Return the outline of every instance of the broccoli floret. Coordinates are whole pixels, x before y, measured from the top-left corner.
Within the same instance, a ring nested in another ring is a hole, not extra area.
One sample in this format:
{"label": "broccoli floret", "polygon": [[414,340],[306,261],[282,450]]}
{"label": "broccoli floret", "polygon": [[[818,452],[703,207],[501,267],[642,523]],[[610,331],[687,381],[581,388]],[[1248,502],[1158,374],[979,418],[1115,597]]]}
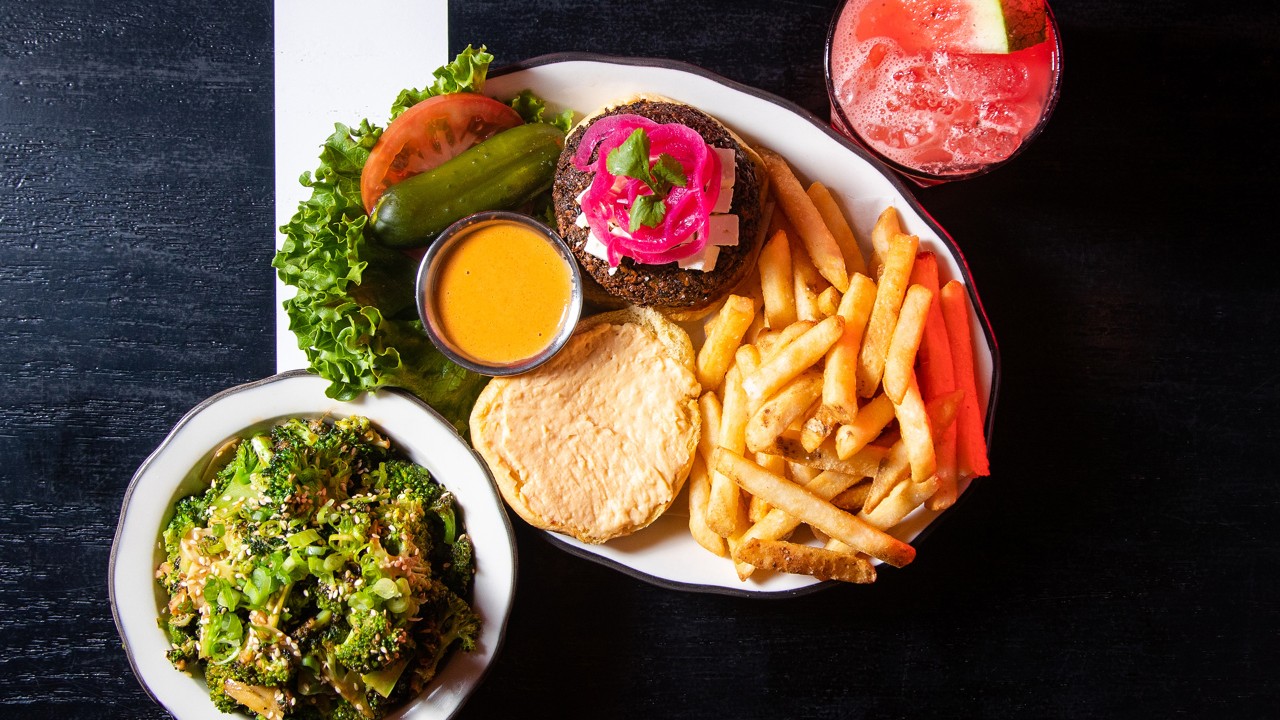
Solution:
{"label": "broccoli floret", "polygon": [[439,539],[443,544],[450,545],[454,543],[457,536],[457,519],[453,493],[447,491],[440,494],[432,504],[428,507],[428,511],[436,516],[440,520]]}
{"label": "broccoli floret", "polygon": [[[209,696],[218,710],[225,712],[238,712],[246,709],[260,717],[266,712],[275,715],[293,705],[293,694],[285,684],[292,680],[292,675],[283,675],[273,666],[263,670],[260,666],[233,661],[225,665],[210,665],[205,668],[205,684],[209,685]],[[237,698],[237,694],[244,698],[243,702]]]}
{"label": "broccoli floret", "polygon": [[381,538],[382,547],[391,555],[406,555],[416,550],[425,554],[432,548],[427,514],[422,502],[402,494],[393,500],[382,503],[378,509],[378,518],[382,527]]}
{"label": "broccoli floret", "polygon": [[236,679],[233,674],[230,665],[223,665],[207,664],[204,670],[205,679],[209,690],[211,699],[216,707],[222,712],[229,713],[238,711],[241,707],[240,703],[226,693],[224,682],[228,679]]}
{"label": "broccoli floret", "polygon": [[286,651],[269,655],[259,654],[249,663],[243,666],[245,681],[250,684],[266,686],[284,686],[291,682],[297,669],[292,656]]}
{"label": "broccoli floret", "polygon": [[344,700],[340,700],[334,704],[326,717],[330,720],[369,720],[380,717],[383,713],[381,709],[383,703],[379,702],[380,698],[375,694],[370,693],[366,702],[373,714],[369,715],[364,714],[354,705]]}
{"label": "broccoli floret", "polygon": [[390,442],[374,429],[366,417],[353,416],[338,420],[328,427],[317,443],[317,451],[327,462],[343,458],[349,465],[349,474],[344,480],[348,481],[353,477],[365,474],[390,457]]}
{"label": "broccoli floret", "polygon": [[361,674],[369,673],[378,670],[399,659],[406,650],[410,649],[410,637],[405,629],[394,625],[387,612],[374,610],[367,612],[354,612],[349,616],[350,629],[347,635],[334,649],[335,658],[349,669]]}
{"label": "broccoli floret", "polygon": [[204,524],[204,515],[208,504],[204,496],[194,495],[178,501],[174,507],[174,514],[163,533],[164,543],[169,562],[175,566],[180,549],[181,540],[193,527]]}
{"label": "broccoli floret", "polygon": [[260,489],[254,486],[253,476],[262,467],[262,459],[252,442],[242,442],[237,446],[235,458],[216,475],[210,489],[204,494],[209,513],[218,517],[224,517],[232,514],[240,502],[256,497]]}
{"label": "broccoli floret", "polygon": [[270,651],[259,653],[249,662],[242,662],[238,659],[221,665],[210,663],[205,668],[205,679],[215,706],[223,712],[236,712],[244,705],[227,693],[225,684],[227,680],[234,680],[245,685],[280,689],[286,692],[296,673],[296,667],[292,655],[280,648],[275,648]]}
{"label": "broccoli floret", "polygon": [[439,655],[455,641],[459,642],[462,649],[466,652],[474,651],[480,630],[480,620],[478,616],[466,601],[456,594],[450,593],[446,596],[448,611],[442,622],[441,643],[437,651]]}
{"label": "broccoli floret", "polygon": [[198,659],[199,643],[196,632],[198,628],[197,624],[188,620],[185,625],[176,624],[172,619],[165,624],[171,648],[165,653],[167,658],[177,669],[185,671],[189,663],[193,663]]}
{"label": "broccoli floret", "polygon": [[421,650],[414,668],[414,691],[419,690],[434,677],[448,650],[456,643],[465,652],[474,651],[480,631],[480,618],[461,597],[442,587],[435,601],[438,606],[431,612],[422,612],[424,616],[434,617],[435,622],[423,624],[417,635]]}
{"label": "broccoli floret", "polygon": [[449,547],[450,557],[448,562],[440,574],[441,581],[454,593],[461,596],[469,595],[475,573],[474,556],[474,548],[468,536],[463,534]]}
{"label": "broccoli floret", "polygon": [[443,492],[443,488],[433,480],[429,472],[424,468],[404,460],[390,460],[383,463],[370,473],[374,489],[390,498],[396,498],[402,495],[406,495],[425,504],[432,504]]}

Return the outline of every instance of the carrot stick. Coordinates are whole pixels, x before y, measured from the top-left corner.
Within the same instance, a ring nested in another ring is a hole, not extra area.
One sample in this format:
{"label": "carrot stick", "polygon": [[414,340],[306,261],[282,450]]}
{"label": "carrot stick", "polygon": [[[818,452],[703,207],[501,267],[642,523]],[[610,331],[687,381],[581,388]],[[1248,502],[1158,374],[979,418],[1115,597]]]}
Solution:
{"label": "carrot stick", "polygon": [[[916,360],[916,370],[922,395],[926,402],[954,391],[956,386],[955,371],[940,300],[930,306]],[[935,438],[939,487],[934,496],[929,499],[928,506],[931,510],[941,510],[953,504],[957,496],[957,423],[953,423]],[[910,283],[921,285],[932,292],[935,298],[940,297],[937,257],[931,252],[918,253],[911,275]]]}
{"label": "carrot stick", "polygon": [[951,281],[941,289],[942,313],[948,336],[957,386],[965,392],[957,422],[957,460],[960,472],[967,476],[989,476],[989,466],[981,416],[978,405],[971,329],[969,321],[970,313],[964,286],[957,281]]}

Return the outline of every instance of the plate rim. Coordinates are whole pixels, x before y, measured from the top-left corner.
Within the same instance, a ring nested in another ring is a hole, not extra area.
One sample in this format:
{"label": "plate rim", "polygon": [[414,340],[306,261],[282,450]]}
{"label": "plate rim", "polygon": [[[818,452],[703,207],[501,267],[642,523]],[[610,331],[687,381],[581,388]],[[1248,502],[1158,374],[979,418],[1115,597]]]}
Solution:
{"label": "plate rim", "polygon": [[[707,79],[790,112],[808,123],[869,164],[884,177],[938,237],[940,241],[955,260],[965,284],[967,294],[991,353],[992,368],[991,387],[984,424],[984,433],[989,451],[992,446],[995,412],[998,402],[1002,377],[1002,365],[999,348],[988,314],[979,296],[969,263],[954,239],[922,205],[901,176],[852,141],[838,133],[810,111],[794,102],[770,92],[736,81],[690,62],[656,57],[621,56],[598,53],[572,51],[544,54],[502,65],[489,71],[489,77],[500,77],[549,65],[576,62],[587,62],[626,67],[645,67],[671,70]],[[786,590],[754,590],[696,583],[689,583],[661,578],[614,560],[571,545],[548,531],[539,530],[538,534],[550,543],[574,556],[600,564],[652,585],[670,590],[758,599],[782,599],[807,595],[844,583],[829,580]],[[912,540],[916,544],[925,541],[940,524],[954,513],[942,512]],[[985,478],[974,478],[952,507],[958,507]]]}
{"label": "plate rim", "polygon": [[[107,569],[107,588],[113,623],[134,677],[147,695],[155,704],[171,714],[171,709],[159,699],[139,669],[132,646],[122,624],[116,596],[116,568],[127,510],[142,477],[154,461],[174,440],[179,431],[201,412],[229,396],[279,382],[299,378],[323,379],[308,370],[294,369],[226,388],[208,397],[191,408],[170,428],[161,442],[145,458],[134,473],[122,498]],[[514,529],[504,501],[497,489],[490,470],[471,444],[458,433],[456,428],[435,409],[413,394],[398,388],[385,387],[379,389],[407,400],[427,412],[454,436],[477,463],[488,482],[487,488],[493,496],[511,551],[511,580],[506,587],[505,609],[490,658],[475,680],[445,717],[452,718],[458,714],[487,678],[506,641],[506,632],[514,606],[519,574],[519,554]]]}

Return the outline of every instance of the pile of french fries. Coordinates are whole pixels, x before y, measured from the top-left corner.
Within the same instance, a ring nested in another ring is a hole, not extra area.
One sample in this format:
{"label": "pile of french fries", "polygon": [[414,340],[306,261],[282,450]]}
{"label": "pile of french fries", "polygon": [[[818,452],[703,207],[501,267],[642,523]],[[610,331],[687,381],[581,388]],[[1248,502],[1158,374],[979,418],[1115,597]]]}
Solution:
{"label": "pile of french fries", "polygon": [[[880,215],[871,236],[872,256],[867,260],[830,192],[817,182],[806,191],[781,156],[764,151],[775,207],[759,262],[758,284],[742,295],[732,295],[708,322],[695,367],[704,392],[700,399],[703,433],[689,482],[690,532],[703,548],[732,560],[743,581],[758,568],[860,583],[873,582],[876,573],[872,558],[900,568],[914,560],[915,548],[888,533],[919,505],[940,511],[955,502],[961,480],[989,473],[976,385],[968,302],[964,287],[954,280],[939,288],[938,264],[931,252],[919,252],[919,238],[903,233],[897,211],[891,206]],[[790,540],[802,524],[808,526],[821,547]]]}

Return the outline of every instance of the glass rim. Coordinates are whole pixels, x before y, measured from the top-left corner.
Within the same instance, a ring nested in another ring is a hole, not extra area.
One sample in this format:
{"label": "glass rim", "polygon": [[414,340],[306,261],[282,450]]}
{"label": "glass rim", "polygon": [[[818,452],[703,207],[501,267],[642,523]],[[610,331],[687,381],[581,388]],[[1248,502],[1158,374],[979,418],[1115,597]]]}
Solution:
{"label": "glass rim", "polygon": [[899,174],[919,183],[930,185],[974,178],[988,173],[1010,162],[1023,152],[1041,133],[1055,110],[1059,99],[1062,76],[1062,41],[1060,29],[1053,11],[1047,0],[1045,0],[1046,19],[1053,32],[1054,51],[1052,59],[1052,80],[1044,107],[1036,124],[1008,157],[968,172],[947,174],[937,174],[910,167],[887,157],[864,139],[849,120],[836,96],[831,64],[835,32],[841,18],[850,0],[840,0],[829,25],[824,50],[824,78],[831,115],[831,123],[837,131],[853,140],[875,158]]}

